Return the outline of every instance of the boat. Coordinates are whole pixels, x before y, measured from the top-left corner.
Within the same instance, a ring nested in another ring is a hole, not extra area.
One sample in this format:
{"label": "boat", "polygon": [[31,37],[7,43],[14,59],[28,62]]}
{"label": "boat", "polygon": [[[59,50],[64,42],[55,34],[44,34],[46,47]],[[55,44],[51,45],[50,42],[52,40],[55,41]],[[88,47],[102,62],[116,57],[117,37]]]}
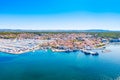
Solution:
{"label": "boat", "polygon": [[73,53],[74,52],[80,51],[77,49],[73,49]]}
{"label": "boat", "polygon": [[82,50],[82,52],[86,55],[90,55],[90,52],[87,50]]}
{"label": "boat", "polygon": [[61,49],[52,49],[53,52],[65,52],[65,50]]}
{"label": "boat", "polygon": [[99,55],[98,52],[96,52],[90,51],[90,55],[91,53],[94,57],[95,56]]}
{"label": "boat", "polygon": [[86,50],[80,50],[86,55],[90,55],[90,54],[94,56],[100,55],[97,53],[99,52],[95,52]]}
{"label": "boat", "polygon": [[90,55],[90,53],[88,52],[84,52],[85,55]]}
{"label": "boat", "polygon": [[73,50],[69,49],[65,50],[66,54],[67,53],[73,52]]}

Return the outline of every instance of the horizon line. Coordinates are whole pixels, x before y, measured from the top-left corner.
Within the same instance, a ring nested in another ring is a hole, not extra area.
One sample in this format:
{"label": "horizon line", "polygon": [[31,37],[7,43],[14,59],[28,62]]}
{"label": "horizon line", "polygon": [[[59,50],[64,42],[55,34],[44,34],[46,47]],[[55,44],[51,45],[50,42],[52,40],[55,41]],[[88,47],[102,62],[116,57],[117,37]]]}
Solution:
{"label": "horizon line", "polygon": [[0,29],[1,30],[21,30],[30,31],[28,30],[35,31],[80,31],[93,30],[93,31],[97,30],[110,31],[120,31],[120,30],[116,30],[104,29],[78,29],[80,30],[76,29],[11,29],[7,28],[9,29]]}

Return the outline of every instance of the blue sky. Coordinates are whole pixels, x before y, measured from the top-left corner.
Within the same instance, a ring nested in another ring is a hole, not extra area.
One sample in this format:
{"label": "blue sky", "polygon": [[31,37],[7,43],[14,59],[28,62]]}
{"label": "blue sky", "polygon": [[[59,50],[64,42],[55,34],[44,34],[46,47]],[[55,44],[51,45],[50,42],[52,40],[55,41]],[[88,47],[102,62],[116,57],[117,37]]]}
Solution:
{"label": "blue sky", "polygon": [[80,29],[78,30],[91,29],[103,29],[116,30],[120,30],[120,0],[0,0],[0,29],[32,29],[37,30],[35,29],[45,30],[56,29],[54,30],[64,29],[69,30],[67,29],[73,30]]}

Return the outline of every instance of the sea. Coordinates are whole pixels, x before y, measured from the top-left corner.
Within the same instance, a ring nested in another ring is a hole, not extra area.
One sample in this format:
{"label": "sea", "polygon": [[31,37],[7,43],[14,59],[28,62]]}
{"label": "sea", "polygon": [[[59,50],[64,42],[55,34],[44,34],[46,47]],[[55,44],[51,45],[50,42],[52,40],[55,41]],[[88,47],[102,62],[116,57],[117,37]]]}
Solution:
{"label": "sea", "polygon": [[0,52],[0,80],[120,80],[120,43],[112,43],[108,45],[107,44],[106,49],[107,49],[111,51],[111,52],[102,53],[102,51],[100,50],[96,50],[99,54],[98,56],[86,55],[80,51],[76,52],[64,53],[66,52],[53,52],[49,50],[48,51],[42,50],[37,50],[33,52],[29,52],[22,54],[18,55],[5,53],[4,52]]}

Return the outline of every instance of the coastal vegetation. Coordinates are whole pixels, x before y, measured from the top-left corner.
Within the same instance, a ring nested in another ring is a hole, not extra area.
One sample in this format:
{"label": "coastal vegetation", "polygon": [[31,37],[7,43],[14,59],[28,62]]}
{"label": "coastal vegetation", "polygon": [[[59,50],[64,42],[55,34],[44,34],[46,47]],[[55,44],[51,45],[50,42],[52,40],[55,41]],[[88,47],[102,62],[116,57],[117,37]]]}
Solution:
{"label": "coastal vegetation", "polygon": [[21,37],[19,36],[24,34],[24,37],[26,33],[27,37],[25,38],[30,38],[35,36],[36,35],[41,36],[47,34],[52,34],[50,35],[55,34],[70,34],[74,33],[77,34],[81,34],[81,33],[93,35],[95,37],[108,38],[114,38],[112,39],[116,38],[120,38],[120,32],[116,32],[110,31],[112,32],[0,32],[0,38],[8,39],[12,38],[16,38]]}
{"label": "coastal vegetation", "polygon": [[109,38],[120,38],[120,32],[91,32],[88,34],[94,35],[96,37]]}

